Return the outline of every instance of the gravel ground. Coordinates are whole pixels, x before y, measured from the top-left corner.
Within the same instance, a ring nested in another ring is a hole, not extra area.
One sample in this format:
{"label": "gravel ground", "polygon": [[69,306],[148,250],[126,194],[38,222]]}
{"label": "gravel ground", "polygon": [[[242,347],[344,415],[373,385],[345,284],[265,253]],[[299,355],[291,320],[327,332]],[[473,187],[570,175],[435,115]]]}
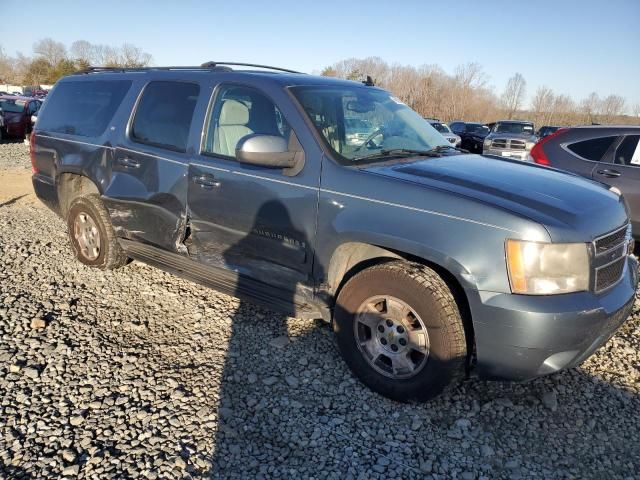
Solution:
{"label": "gravel ground", "polygon": [[31,170],[31,165],[28,153],[30,147],[21,140],[6,140],[6,139],[0,143],[0,169],[5,170]]}
{"label": "gravel ground", "polygon": [[[94,271],[74,261],[68,248],[64,223],[40,204],[22,201],[0,203],[0,477],[19,478],[342,478],[366,479],[381,478],[636,478],[640,469],[640,440],[638,416],[640,409],[640,310],[606,346],[579,368],[522,385],[471,381],[426,405],[397,404],[368,391],[353,378],[337,354],[331,331],[327,324],[283,317],[136,262],[114,272]],[[0,193],[3,189],[2,170],[30,165],[21,144],[0,145]]]}

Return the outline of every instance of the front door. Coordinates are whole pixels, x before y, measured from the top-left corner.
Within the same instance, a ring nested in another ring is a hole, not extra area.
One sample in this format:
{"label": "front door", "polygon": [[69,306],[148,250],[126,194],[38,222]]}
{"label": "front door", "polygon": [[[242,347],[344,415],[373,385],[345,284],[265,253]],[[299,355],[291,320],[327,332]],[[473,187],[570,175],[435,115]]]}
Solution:
{"label": "front door", "polygon": [[188,208],[190,235],[186,242],[190,256],[210,266],[224,268],[237,272],[240,277],[277,287],[277,295],[289,301],[293,295],[311,297],[313,257],[320,168],[319,161],[313,162],[308,156],[304,168],[296,176],[286,176],[282,170],[238,163],[235,157],[235,148],[241,138],[250,134],[281,135],[288,141],[295,141],[293,132],[280,108],[263,92],[252,87],[232,84],[217,87],[205,128],[202,151],[189,166]]}

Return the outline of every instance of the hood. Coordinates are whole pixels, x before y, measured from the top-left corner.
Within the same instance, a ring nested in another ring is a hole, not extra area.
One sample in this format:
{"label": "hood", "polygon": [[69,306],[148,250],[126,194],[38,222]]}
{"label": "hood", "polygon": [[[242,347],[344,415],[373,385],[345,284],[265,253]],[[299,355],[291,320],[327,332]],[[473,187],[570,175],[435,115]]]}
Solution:
{"label": "hood", "polygon": [[554,242],[590,241],[626,223],[628,216],[624,200],[602,184],[554,169],[511,160],[505,160],[473,155],[455,155],[419,160],[414,162],[382,166],[373,166],[363,169],[369,173],[455,193],[506,210],[539,223],[547,229]]}
{"label": "hood", "polygon": [[527,141],[536,141],[537,137],[533,134],[519,133],[521,134],[515,133],[498,133],[492,132],[485,138],[488,139],[500,138],[511,139],[517,139]]}

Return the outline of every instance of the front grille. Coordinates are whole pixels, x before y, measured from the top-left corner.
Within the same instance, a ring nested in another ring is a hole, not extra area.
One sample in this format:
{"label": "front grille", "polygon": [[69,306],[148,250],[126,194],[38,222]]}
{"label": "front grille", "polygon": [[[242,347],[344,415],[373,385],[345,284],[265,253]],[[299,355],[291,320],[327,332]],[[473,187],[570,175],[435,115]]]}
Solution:
{"label": "front grille", "polygon": [[600,238],[596,240],[595,244],[596,254],[600,254],[620,244],[625,241],[627,228],[626,226],[612,233]]}
{"label": "front grille", "polygon": [[492,142],[491,146],[494,148],[505,149],[507,148],[507,140],[505,139],[494,139]]}
{"label": "front grille", "polygon": [[511,139],[510,144],[511,149],[518,150],[524,150],[526,146],[526,144],[524,141],[516,140],[512,140]]}
{"label": "front grille", "polygon": [[616,284],[621,279],[626,261],[627,242],[630,238],[630,229],[628,224],[614,231],[597,238],[593,243],[595,252],[594,265],[595,278],[594,281],[594,288],[596,292],[601,292]]}
{"label": "front grille", "polygon": [[624,256],[616,260],[610,264],[596,269],[595,287],[597,292],[604,290],[618,282],[623,272],[626,260]]}

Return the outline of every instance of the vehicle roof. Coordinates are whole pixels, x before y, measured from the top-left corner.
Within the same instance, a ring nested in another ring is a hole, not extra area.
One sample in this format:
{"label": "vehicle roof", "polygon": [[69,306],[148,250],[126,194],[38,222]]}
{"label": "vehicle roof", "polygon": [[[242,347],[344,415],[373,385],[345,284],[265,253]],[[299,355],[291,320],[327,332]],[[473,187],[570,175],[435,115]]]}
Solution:
{"label": "vehicle roof", "polygon": [[526,120],[518,120],[511,119],[507,120],[499,120],[494,123],[528,123],[533,124],[534,122]]}
{"label": "vehicle roof", "polygon": [[71,74],[60,81],[73,81],[117,79],[134,79],[145,77],[152,79],[195,79],[217,77],[232,81],[243,79],[263,80],[286,87],[293,86],[315,86],[354,87],[375,88],[379,87],[365,86],[362,82],[323,76],[312,75],[301,73],[291,73],[255,70],[230,70],[226,71],[213,69],[159,69],[150,68],[142,70],[121,70],[97,71],[80,74]]}
{"label": "vehicle roof", "polygon": [[20,95],[14,95],[8,94],[6,95],[0,95],[0,99],[6,99],[21,100],[25,101],[34,100],[34,98],[32,97]]}

